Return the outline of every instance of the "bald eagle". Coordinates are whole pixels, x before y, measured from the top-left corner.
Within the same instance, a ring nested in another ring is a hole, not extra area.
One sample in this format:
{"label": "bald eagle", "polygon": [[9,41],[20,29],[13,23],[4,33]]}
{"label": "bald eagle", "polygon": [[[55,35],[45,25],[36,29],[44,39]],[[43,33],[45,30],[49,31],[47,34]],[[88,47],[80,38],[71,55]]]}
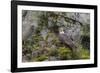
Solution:
{"label": "bald eagle", "polygon": [[76,47],[77,48],[73,40],[69,35],[68,33],[67,35],[66,31],[65,33],[63,28],[59,28],[59,40],[68,47],[73,51]]}

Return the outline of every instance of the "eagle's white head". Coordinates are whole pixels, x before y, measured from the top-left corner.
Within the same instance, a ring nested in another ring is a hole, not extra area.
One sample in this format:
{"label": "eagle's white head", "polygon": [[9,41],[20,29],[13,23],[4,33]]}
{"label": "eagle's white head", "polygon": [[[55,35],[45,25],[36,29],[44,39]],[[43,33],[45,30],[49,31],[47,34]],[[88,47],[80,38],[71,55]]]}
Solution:
{"label": "eagle's white head", "polygon": [[61,26],[59,29],[59,33],[62,34],[64,34],[64,30]]}

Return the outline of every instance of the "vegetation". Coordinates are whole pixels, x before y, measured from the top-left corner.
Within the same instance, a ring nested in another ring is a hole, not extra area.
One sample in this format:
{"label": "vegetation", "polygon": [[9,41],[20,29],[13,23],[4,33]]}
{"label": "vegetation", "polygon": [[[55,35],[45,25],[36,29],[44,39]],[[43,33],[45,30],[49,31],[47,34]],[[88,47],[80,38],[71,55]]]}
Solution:
{"label": "vegetation", "polygon": [[65,60],[70,59],[72,58],[72,54],[70,49],[65,47],[60,47],[58,50],[58,56],[59,56],[61,60]]}
{"label": "vegetation", "polygon": [[[54,58],[56,59],[54,60],[68,60],[85,59],[89,59],[90,57],[90,29],[89,24],[83,24],[80,22],[79,21],[76,23],[77,20],[75,19],[78,18],[79,16],[81,14],[77,13],[74,13],[74,15],[70,13],[60,12],[45,12],[41,11],[40,13],[36,12],[38,15],[38,22],[37,27],[34,27],[34,29],[31,29],[35,32],[32,32],[30,37],[22,41],[22,50],[23,58],[25,55],[25,58],[24,58],[27,62],[34,61],[50,61],[55,59],[51,59]],[[75,49],[75,51],[72,50],[72,48],[71,48],[65,44],[60,41],[58,36],[59,30],[60,27],[64,28],[66,32],[67,30],[69,34],[69,36],[77,46],[77,48],[73,48]],[[76,32],[76,29],[79,29],[79,32]],[[69,33],[69,29],[70,30],[74,31]],[[25,19],[25,15],[27,15],[26,13],[24,16]],[[77,18],[77,14],[78,14],[78,16]],[[74,37],[71,37],[72,35]],[[72,15],[70,16],[67,15]],[[77,28],[75,27],[78,26]],[[72,16],[74,17],[71,17]],[[71,36],[70,35],[71,33]],[[77,36],[74,36],[75,35]],[[77,38],[78,37],[80,38]]]}
{"label": "vegetation", "polygon": [[44,60],[48,59],[48,57],[44,55],[43,55],[41,56],[40,56],[34,59],[36,61],[44,61]]}
{"label": "vegetation", "polygon": [[81,49],[80,53],[81,55],[81,59],[89,59],[90,57],[90,53],[88,49]]}

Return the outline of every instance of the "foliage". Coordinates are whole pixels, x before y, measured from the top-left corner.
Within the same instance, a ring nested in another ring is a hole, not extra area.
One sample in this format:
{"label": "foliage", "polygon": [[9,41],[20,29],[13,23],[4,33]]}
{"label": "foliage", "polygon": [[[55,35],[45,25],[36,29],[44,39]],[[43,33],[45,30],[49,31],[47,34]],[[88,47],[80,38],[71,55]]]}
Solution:
{"label": "foliage", "polygon": [[48,57],[44,55],[42,55],[34,59],[36,61],[43,61],[47,59],[48,59]]}
{"label": "foliage", "polygon": [[58,49],[58,54],[60,58],[60,59],[64,60],[69,59],[71,59],[71,54],[72,56],[71,50],[69,48],[61,47]]}
{"label": "foliage", "polygon": [[81,59],[89,59],[90,57],[89,49],[81,47],[79,49],[74,51],[72,54],[72,58],[73,60],[76,59],[74,60]]}
{"label": "foliage", "polygon": [[88,49],[84,48],[83,49],[82,48],[80,52],[81,54],[81,59],[89,59],[90,57],[90,53]]}

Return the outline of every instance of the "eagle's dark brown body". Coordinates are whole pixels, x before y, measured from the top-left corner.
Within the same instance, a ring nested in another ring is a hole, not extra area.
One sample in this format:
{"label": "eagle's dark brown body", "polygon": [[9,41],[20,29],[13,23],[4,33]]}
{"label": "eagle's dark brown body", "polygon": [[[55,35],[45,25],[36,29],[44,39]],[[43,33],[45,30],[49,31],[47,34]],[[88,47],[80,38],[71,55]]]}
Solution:
{"label": "eagle's dark brown body", "polygon": [[76,46],[74,42],[71,38],[71,37],[64,33],[60,34],[59,33],[59,37],[60,41],[72,50],[76,48]]}

